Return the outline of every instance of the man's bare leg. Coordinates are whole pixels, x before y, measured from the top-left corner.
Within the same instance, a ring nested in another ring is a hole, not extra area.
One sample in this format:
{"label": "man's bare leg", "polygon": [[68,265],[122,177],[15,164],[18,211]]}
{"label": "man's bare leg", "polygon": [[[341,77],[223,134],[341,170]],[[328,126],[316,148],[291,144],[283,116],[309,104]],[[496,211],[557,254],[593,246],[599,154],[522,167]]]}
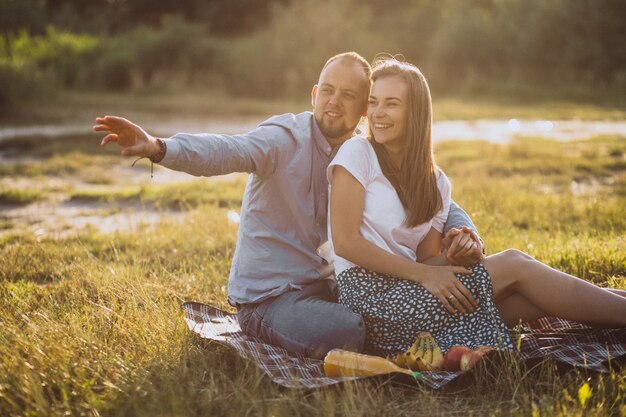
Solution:
{"label": "man's bare leg", "polygon": [[[508,250],[488,257],[483,261],[492,279],[494,292],[494,300],[497,304],[508,297],[518,293],[546,314],[556,316],[594,326],[603,327],[611,326],[616,327],[626,326],[626,298],[578,278],[554,269],[517,250]],[[514,317],[507,314],[507,319],[513,321]]]}

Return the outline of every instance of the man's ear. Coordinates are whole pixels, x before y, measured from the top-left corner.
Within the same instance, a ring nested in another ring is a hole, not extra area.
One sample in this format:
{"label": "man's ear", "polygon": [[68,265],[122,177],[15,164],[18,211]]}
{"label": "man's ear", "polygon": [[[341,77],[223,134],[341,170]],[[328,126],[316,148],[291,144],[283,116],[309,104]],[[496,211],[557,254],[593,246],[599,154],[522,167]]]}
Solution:
{"label": "man's ear", "polygon": [[317,92],[318,86],[316,85],[318,84],[314,85],[311,94],[311,103],[314,108],[315,106],[315,104]]}

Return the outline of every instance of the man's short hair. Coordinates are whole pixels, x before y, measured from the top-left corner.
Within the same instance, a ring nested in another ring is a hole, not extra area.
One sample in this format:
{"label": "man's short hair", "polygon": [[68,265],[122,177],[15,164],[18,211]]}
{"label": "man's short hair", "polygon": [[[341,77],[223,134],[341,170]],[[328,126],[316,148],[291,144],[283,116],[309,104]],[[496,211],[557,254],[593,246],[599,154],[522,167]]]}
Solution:
{"label": "man's short hair", "polygon": [[368,61],[356,52],[352,51],[338,54],[328,59],[321,71],[320,74],[333,62],[340,60],[341,61],[346,61],[357,65],[362,68],[370,86],[371,86],[371,82],[372,68]]}

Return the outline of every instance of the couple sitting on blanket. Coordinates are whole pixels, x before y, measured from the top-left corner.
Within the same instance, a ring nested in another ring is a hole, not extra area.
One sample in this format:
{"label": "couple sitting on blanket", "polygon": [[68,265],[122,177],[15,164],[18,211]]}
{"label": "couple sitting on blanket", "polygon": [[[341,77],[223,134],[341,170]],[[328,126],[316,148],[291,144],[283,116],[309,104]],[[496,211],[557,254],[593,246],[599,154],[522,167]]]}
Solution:
{"label": "couple sitting on blanket", "polygon": [[[430,331],[444,351],[453,345],[488,345],[503,349],[513,349],[507,327],[550,314],[597,327],[626,327],[626,291],[605,289],[551,268],[515,249],[484,257],[482,242],[467,214],[451,200],[451,183],[433,160],[431,95],[425,78],[416,66],[390,59],[375,63],[373,70],[367,61],[354,52],[338,54],[327,61],[312,92],[313,112],[275,116],[243,135],[178,134],[166,139],[156,138],[126,119],[110,116],[96,119],[95,130],[108,132],[101,143],[117,142],[125,156],[146,157],[166,167],[200,176],[210,176],[238,172],[250,172],[243,200],[238,239],[229,279],[229,302],[238,309],[237,317],[243,331],[264,341],[310,357],[320,357],[335,347],[388,356],[407,349],[420,331]],[[362,116],[368,116],[368,134],[352,136]],[[330,247],[330,256],[324,256],[323,247]]]}

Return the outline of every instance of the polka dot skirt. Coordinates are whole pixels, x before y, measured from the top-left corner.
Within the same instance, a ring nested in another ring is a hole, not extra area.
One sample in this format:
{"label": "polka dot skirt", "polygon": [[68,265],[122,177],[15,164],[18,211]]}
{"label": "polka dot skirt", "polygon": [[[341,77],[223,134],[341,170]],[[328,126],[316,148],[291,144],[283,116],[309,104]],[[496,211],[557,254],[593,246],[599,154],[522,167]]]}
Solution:
{"label": "polka dot skirt", "polygon": [[480,346],[492,346],[498,349],[513,349],[508,329],[501,317],[493,300],[493,289],[490,277],[482,263],[470,267],[474,274],[468,275],[457,274],[457,278],[467,287],[479,304],[473,312],[467,315],[449,313],[440,301],[420,284],[388,275],[380,274],[358,267],[350,268],[337,276],[339,291],[339,302],[347,306],[363,317],[366,327],[366,353],[389,356],[405,351],[414,343],[419,332],[428,331],[434,336],[439,346],[444,352],[454,345],[463,345],[474,349]]}

